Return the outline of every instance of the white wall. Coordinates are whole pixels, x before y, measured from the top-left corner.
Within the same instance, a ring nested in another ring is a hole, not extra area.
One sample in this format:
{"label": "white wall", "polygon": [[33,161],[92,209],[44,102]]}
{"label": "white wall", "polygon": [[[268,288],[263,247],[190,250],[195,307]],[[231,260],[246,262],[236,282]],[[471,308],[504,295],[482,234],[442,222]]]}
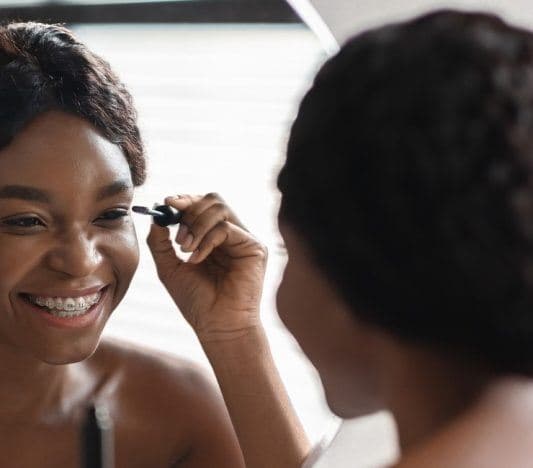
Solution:
{"label": "white wall", "polygon": [[[466,10],[483,10],[498,14],[518,25],[528,28],[533,28],[533,0],[527,0],[287,0],[317,34],[326,49],[331,52],[335,50],[335,45],[332,40],[332,36],[341,43],[354,33],[388,22],[402,20],[438,8],[454,8]],[[322,24],[317,18],[322,18]]]}

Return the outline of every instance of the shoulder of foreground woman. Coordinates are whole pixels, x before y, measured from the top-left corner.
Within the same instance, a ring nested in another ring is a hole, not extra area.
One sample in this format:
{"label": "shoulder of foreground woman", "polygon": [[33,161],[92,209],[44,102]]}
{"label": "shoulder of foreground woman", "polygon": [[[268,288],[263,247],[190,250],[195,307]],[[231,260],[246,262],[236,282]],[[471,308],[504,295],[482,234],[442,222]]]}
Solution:
{"label": "shoulder of foreground woman", "polygon": [[431,466],[433,468],[469,468],[473,467],[492,468],[499,468],[510,465],[514,468],[531,468],[533,457],[533,379],[518,378],[502,378],[492,384],[488,388],[474,405],[433,437],[429,438],[426,442],[408,452],[396,468],[419,468]]}
{"label": "shoulder of foreground woman", "polygon": [[107,374],[107,392],[112,406],[118,406],[117,417],[130,421],[134,425],[138,423],[157,426],[157,432],[173,434],[180,452],[184,444],[188,445],[190,453],[199,452],[209,461],[209,457],[221,467],[225,467],[221,460],[225,458],[237,468],[242,457],[232,425],[215,379],[209,371],[195,362],[135,344],[113,339],[104,339],[91,359],[93,368],[98,368],[102,375]]}

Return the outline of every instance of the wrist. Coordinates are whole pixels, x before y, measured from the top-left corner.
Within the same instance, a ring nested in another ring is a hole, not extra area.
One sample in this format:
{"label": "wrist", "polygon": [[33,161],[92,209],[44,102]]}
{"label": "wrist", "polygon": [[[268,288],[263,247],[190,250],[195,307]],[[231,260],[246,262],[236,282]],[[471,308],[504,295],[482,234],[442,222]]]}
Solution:
{"label": "wrist", "polygon": [[[199,324],[194,330],[197,337],[202,346],[216,345],[219,344],[223,347],[226,343],[228,346],[240,340],[245,340],[252,336],[262,329],[262,324],[260,320],[258,311],[254,310],[246,313],[239,312],[240,318],[225,319],[218,321],[210,319],[203,326]],[[214,312],[214,316],[219,315]]]}
{"label": "wrist", "polygon": [[237,360],[242,362],[248,358],[253,359],[270,351],[268,341],[262,323],[259,321],[248,326],[233,330],[207,334],[198,336],[201,345],[208,358],[212,362],[221,360],[226,361]]}

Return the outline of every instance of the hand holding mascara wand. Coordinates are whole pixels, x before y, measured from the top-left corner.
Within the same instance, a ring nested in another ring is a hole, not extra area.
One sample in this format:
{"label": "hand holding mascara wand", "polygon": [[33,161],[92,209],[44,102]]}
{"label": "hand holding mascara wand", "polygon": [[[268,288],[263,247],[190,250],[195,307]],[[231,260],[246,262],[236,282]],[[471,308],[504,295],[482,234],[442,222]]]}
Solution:
{"label": "hand holding mascara wand", "polygon": [[[174,233],[156,224],[161,215],[143,207],[134,211],[155,216],[147,239],[160,279],[185,319],[192,327],[213,368],[237,434],[241,439],[240,447],[246,466],[300,466],[310,449],[305,433],[291,404],[272,359],[267,338],[260,320],[261,293],[267,257],[266,248],[253,237],[220,195],[210,192],[206,195],[181,195],[164,198],[166,204],[182,213],[178,232]],[[264,423],[264,413],[269,413],[269,424]],[[243,398],[242,387],[249,390]],[[191,253],[187,260],[182,256]]]}

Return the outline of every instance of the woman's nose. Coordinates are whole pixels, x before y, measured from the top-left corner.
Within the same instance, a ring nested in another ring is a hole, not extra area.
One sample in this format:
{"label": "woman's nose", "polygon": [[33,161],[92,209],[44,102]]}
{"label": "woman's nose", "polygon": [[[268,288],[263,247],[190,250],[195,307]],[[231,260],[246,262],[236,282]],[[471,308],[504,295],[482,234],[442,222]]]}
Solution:
{"label": "woman's nose", "polygon": [[73,277],[83,277],[88,276],[96,270],[102,263],[103,257],[97,246],[96,240],[88,237],[86,233],[75,232],[61,237],[56,247],[49,252],[47,260],[48,267],[58,272],[64,273]]}

